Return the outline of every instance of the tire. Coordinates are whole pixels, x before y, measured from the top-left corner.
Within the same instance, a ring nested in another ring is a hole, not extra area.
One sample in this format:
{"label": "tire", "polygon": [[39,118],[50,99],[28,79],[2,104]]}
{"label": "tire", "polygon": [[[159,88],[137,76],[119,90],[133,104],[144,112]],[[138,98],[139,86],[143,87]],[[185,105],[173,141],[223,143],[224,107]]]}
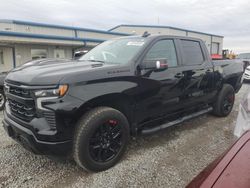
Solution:
{"label": "tire", "polygon": [[214,115],[221,117],[225,117],[229,115],[232,110],[234,104],[235,96],[235,92],[234,88],[230,85],[228,84],[224,84],[221,90],[218,95],[217,99],[214,105],[213,112]]}
{"label": "tire", "polygon": [[0,110],[1,112],[4,108],[6,100],[6,98],[4,94],[4,91],[0,89]]}
{"label": "tire", "polygon": [[76,126],[73,145],[73,157],[76,163],[82,168],[88,171],[96,172],[105,170],[113,166],[120,160],[124,153],[126,149],[127,144],[129,140],[129,124],[125,116],[119,111],[109,107],[97,107],[88,112],[80,118]]}

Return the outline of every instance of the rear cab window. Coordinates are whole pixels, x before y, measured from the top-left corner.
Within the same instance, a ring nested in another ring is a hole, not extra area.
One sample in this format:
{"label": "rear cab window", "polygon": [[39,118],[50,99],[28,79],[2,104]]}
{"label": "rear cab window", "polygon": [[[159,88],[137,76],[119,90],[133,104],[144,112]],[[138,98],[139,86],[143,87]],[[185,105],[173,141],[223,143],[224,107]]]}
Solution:
{"label": "rear cab window", "polygon": [[199,65],[203,63],[205,59],[204,58],[203,52],[199,41],[187,40],[182,39],[181,41],[181,45],[183,54],[183,65],[189,66],[190,65]]}

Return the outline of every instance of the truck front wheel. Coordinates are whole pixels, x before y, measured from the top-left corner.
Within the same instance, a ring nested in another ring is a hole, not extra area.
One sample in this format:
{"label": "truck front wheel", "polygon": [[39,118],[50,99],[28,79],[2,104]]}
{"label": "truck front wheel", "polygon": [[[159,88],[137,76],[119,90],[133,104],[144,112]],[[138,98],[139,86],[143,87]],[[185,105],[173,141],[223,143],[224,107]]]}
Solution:
{"label": "truck front wheel", "polygon": [[109,107],[98,107],[91,110],[81,117],[77,124],[75,133],[74,137],[73,150],[73,155],[74,159],[79,166],[88,171],[96,172],[105,170],[115,165],[121,158],[125,151],[129,138],[129,124],[125,116],[119,111]]}
{"label": "truck front wheel", "polygon": [[224,84],[222,88],[217,97],[217,99],[214,105],[213,114],[220,117],[224,117],[228,115],[229,115],[232,110],[234,104],[235,98],[235,92],[233,87],[229,84]]}

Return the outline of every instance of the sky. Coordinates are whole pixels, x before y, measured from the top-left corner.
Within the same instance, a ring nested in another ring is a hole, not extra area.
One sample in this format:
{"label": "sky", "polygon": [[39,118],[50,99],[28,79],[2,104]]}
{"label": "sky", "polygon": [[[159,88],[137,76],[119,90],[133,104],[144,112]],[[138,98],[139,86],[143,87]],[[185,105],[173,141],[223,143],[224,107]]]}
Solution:
{"label": "sky", "polygon": [[164,25],[182,28],[225,36],[223,48],[233,50],[235,53],[250,52],[250,2],[247,0],[233,0],[229,1],[225,0],[167,0],[0,0],[0,19],[14,19],[19,20],[73,26],[98,29],[107,30],[117,25],[124,24]]}

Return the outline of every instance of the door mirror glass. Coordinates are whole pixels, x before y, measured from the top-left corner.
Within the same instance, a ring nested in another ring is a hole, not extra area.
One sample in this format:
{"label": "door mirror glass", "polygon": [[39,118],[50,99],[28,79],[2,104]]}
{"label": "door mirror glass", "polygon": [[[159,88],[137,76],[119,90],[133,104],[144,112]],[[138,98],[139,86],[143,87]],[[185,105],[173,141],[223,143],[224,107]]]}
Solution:
{"label": "door mirror glass", "polygon": [[145,60],[143,64],[143,69],[152,70],[166,70],[168,67],[167,59],[157,59],[153,60]]}

